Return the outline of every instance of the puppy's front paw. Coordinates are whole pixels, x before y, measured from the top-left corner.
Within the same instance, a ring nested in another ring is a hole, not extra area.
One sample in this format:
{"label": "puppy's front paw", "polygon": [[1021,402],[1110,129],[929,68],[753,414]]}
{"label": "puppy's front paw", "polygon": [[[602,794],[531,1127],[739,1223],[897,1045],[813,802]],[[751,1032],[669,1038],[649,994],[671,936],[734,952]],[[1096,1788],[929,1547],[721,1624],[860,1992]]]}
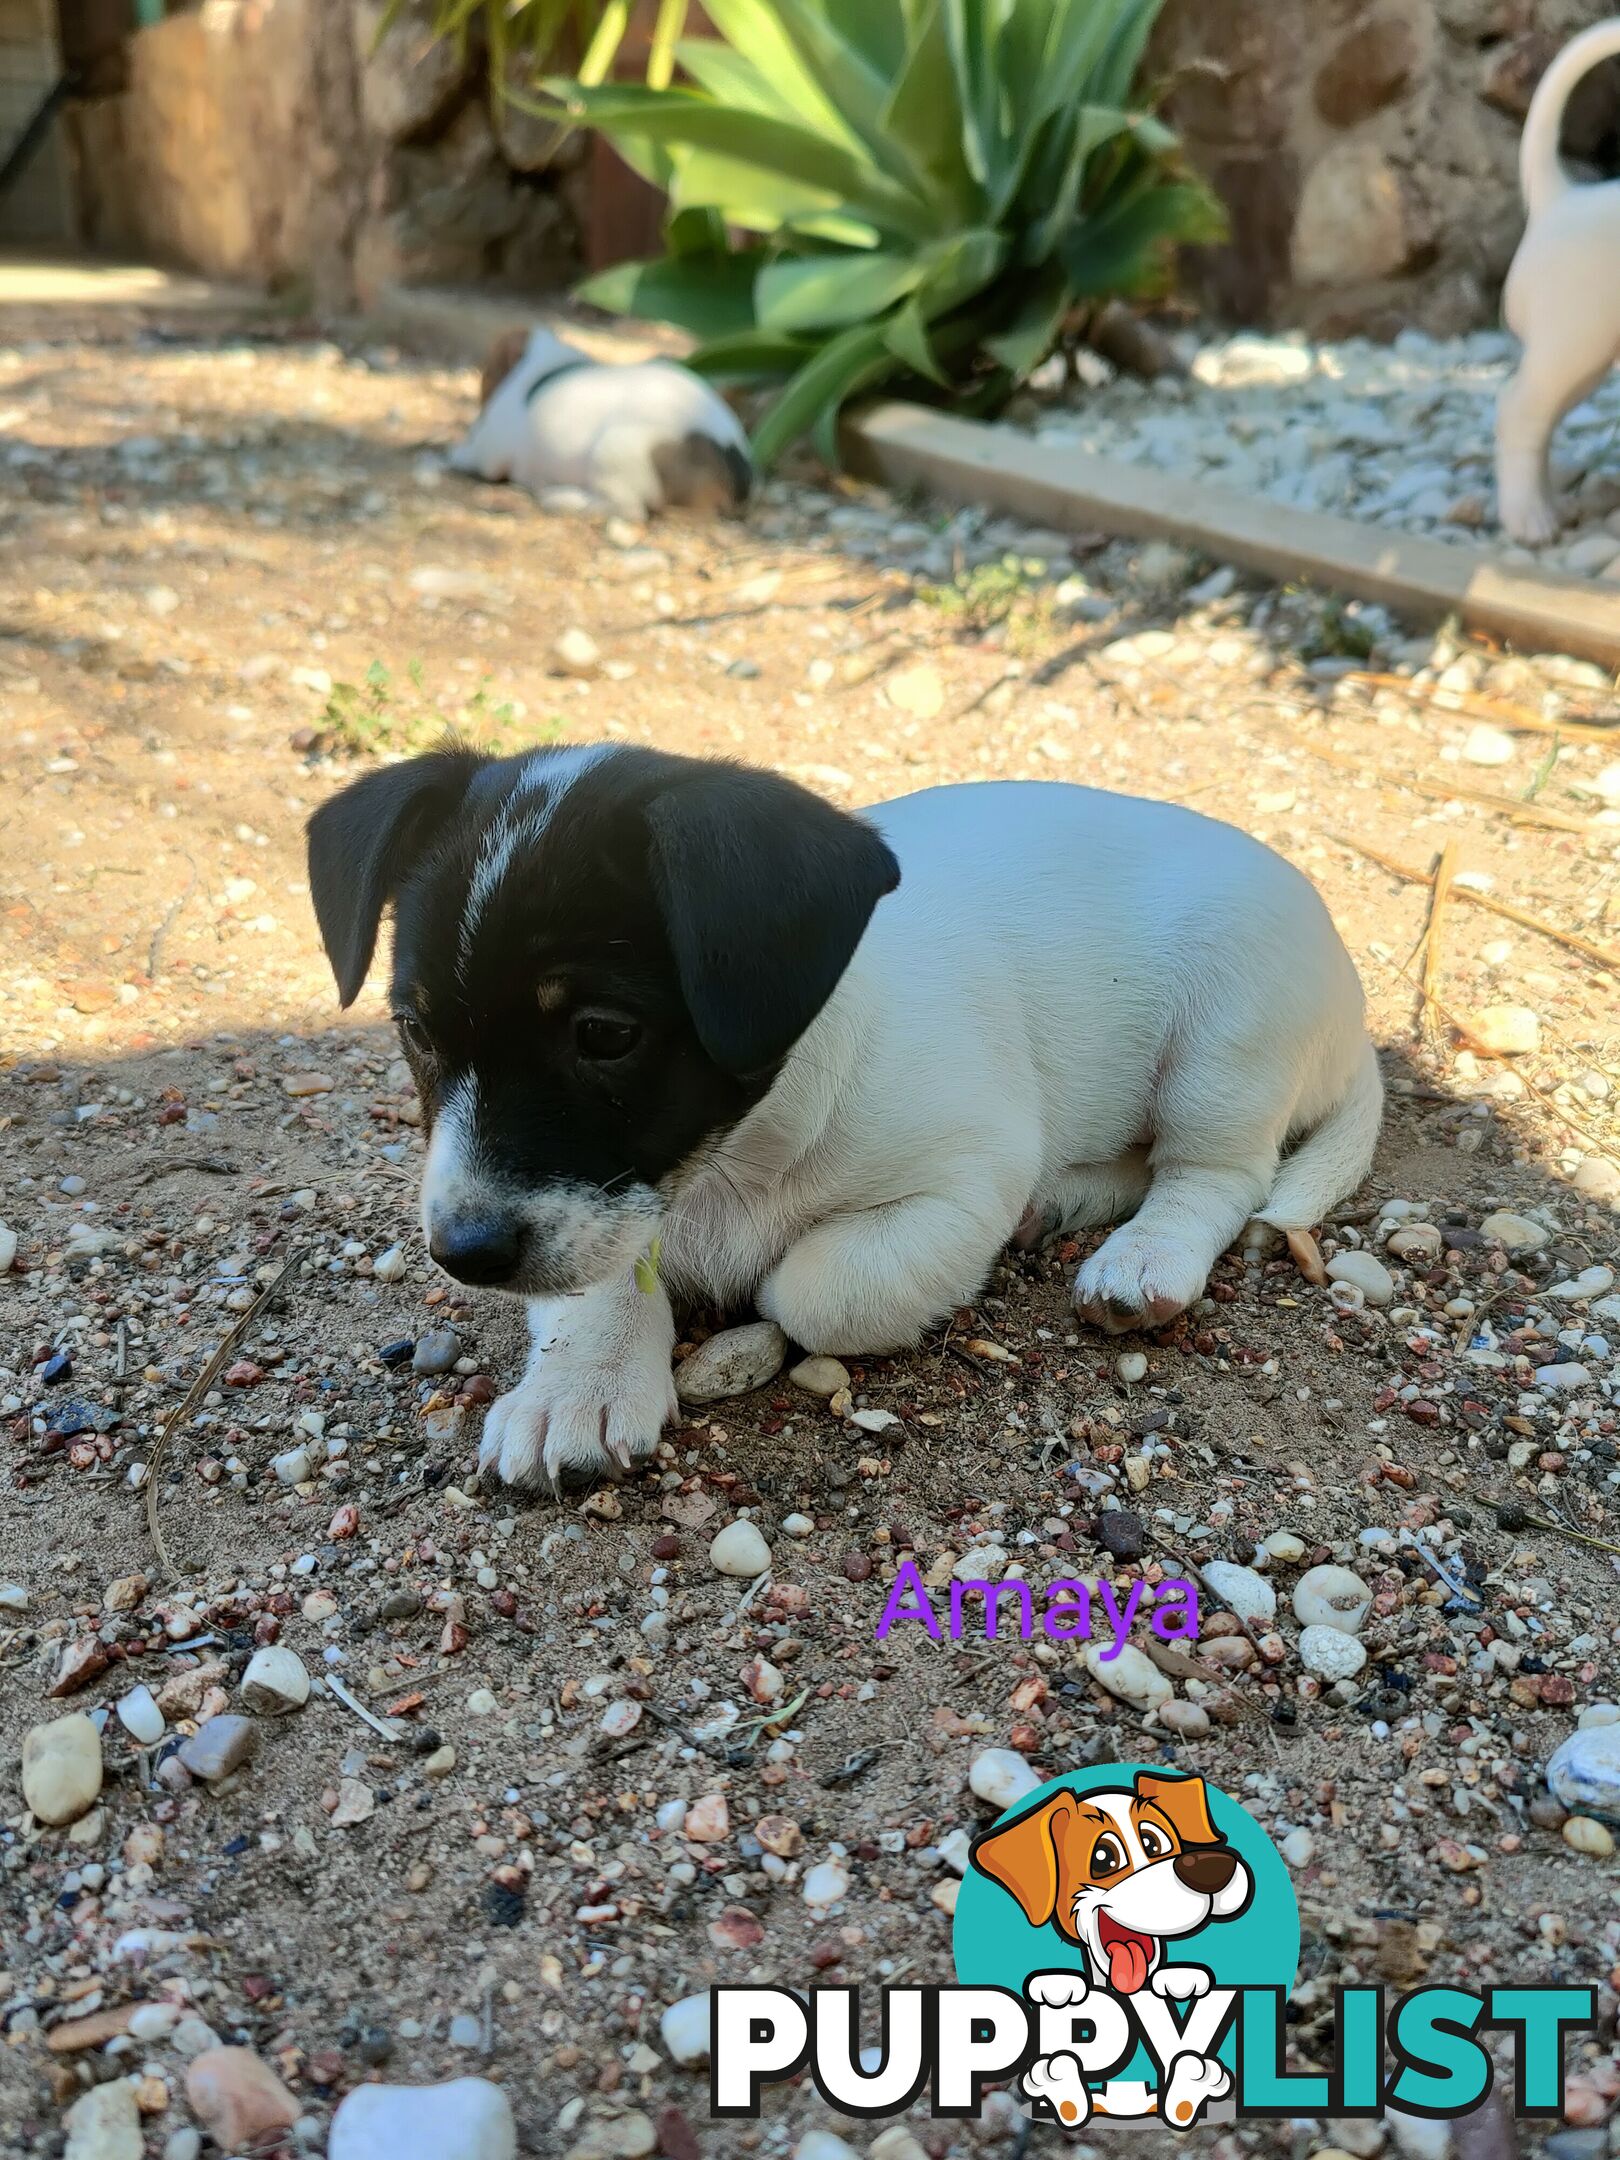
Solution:
{"label": "puppy's front paw", "polygon": [[1082,1266],[1075,1282],[1074,1303],[1080,1316],[1103,1331],[1115,1333],[1164,1326],[1203,1294],[1209,1269],[1200,1254],[1163,1235],[1140,1231],[1128,1224],[1113,1233]]}
{"label": "puppy's front paw", "polygon": [[1059,2122],[1069,2127],[1078,2127],[1090,2119],[1091,2101],[1078,2058],[1067,2052],[1035,2060],[1025,2073],[1021,2082],[1024,2095],[1031,2102],[1045,2102]]}
{"label": "puppy's front paw", "polygon": [[1161,2117],[1168,2126],[1177,2131],[1189,2130],[1200,2118],[1209,2102],[1224,2097],[1231,2089],[1231,2074],[1217,2061],[1189,2052],[1175,2057],[1163,2087]]}
{"label": "puppy's front paw", "polygon": [[1212,1985],[1212,1977],[1207,1969],[1194,1965],[1165,1964],[1150,1978],[1149,1989],[1151,1993],[1169,2001],[1193,2001],[1208,1993]]}
{"label": "puppy's front paw", "polygon": [[1033,2002],[1047,2007],[1073,2007],[1083,2003],[1090,1991],[1087,1976],[1081,1971],[1054,1969],[1031,1975],[1026,1983],[1026,1993]]}
{"label": "puppy's front paw", "polygon": [[546,1353],[515,1390],[495,1402],[487,1416],[480,1446],[480,1472],[515,1488],[534,1488],[547,1481],[555,1489],[569,1479],[588,1481],[603,1476],[617,1477],[654,1452],[663,1426],[679,1414],[668,1362],[644,1371],[633,1363],[615,1371],[581,1360],[560,1344]]}

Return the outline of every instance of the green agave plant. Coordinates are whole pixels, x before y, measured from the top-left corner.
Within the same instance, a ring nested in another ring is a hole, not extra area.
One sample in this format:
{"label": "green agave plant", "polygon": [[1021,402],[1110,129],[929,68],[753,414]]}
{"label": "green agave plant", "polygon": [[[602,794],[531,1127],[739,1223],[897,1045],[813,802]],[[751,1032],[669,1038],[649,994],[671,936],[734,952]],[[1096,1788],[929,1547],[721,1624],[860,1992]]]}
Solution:
{"label": "green agave plant", "polygon": [[[578,81],[587,86],[606,80],[631,28],[635,0],[432,0],[427,26],[435,39],[452,40],[464,48],[475,35],[481,36],[490,57],[491,84],[496,96],[506,94],[509,64],[538,73],[553,61],[566,38],[580,56]],[[657,86],[672,79],[674,50],[688,16],[690,0],[659,0],[646,77]],[[408,0],[389,0],[378,27],[379,41],[403,13]]]}
{"label": "green agave plant", "polygon": [[1209,191],[1181,165],[1175,135],[1131,97],[1160,0],[705,0],[716,38],[681,38],[672,50],[683,80],[661,85],[548,79],[545,91],[571,117],[604,133],[633,165],[668,188],[671,206],[665,256],[590,279],[580,296],[609,309],[670,321],[699,340],[692,364],[717,377],[784,381],[756,433],[755,452],[766,467],[807,431],[831,454],[840,410],[853,395],[899,376],[990,410],[1052,349],[1077,308],[1165,289],[1179,244],[1222,237],[1225,222]]}

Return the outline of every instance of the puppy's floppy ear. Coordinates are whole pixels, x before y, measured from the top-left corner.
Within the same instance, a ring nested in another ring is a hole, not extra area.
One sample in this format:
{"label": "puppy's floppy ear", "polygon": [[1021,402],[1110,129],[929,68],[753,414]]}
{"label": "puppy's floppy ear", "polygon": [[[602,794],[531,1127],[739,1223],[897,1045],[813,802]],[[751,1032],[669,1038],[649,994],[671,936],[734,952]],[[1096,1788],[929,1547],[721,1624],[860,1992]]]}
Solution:
{"label": "puppy's floppy ear", "polygon": [[969,1857],[979,1870],[1013,1895],[1032,1926],[1045,1926],[1057,1915],[1062,1888],[1061,1869],[1056,1840],[1058,1830],[1076,1814],[1072,1796],[1063,1792],[1009,1823],[990,1830],[974,1843]]}
{"label": "puppy's floppy ear", "polygon": [[497,336],[489,349],[482,372],[480,388],[480,407],[486,405],[496,390],[523,358],[530,334],[527,328],[516,326]]}
{"label": "puppy's floppy ear", "polygon": [[472,752],[449,748],[373,771],[319,806],[307,824],[307,853],[311,895],[322,938],[345,1008],[358,996],[373,955],[382,912],[414,861],[461,801],[474,772],[485,761]]}
{"label": "puppy's floppy ear", "polygon": [[1135,1780],[1135,1793],[1139,1801],[1150,1802],[1167,1818],[1185,1845],[1205,1845],[1225,1842],[1210,1813],[1205,1782],[1200,1776],[1164,1776],[1142,1771]]}
{"label": "puppy's floppy ear", "polygon": [[763,1071],[783,1056],[820,1011],[849,963],[877,902],[899,884],[899,865],[876,829],[777,775],[722,766],[677,782],[648,806],[652,878],[688,1008],[703,1048],[722,1069],[737,1075]]}

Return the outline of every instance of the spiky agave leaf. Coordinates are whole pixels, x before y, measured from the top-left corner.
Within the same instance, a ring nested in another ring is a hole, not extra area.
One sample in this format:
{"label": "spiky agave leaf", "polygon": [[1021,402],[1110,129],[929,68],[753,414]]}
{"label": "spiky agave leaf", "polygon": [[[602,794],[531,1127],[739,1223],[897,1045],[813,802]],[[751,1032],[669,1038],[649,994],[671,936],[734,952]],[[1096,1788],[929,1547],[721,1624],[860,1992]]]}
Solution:
{"label": "spiky agave leaf", "polygon": [[755,452],[766,467],[805,432],[830,448],[841,406],[859,391],[896,378],[981,408],[999,400],[1049,352],[1076,306],[1164,289],[1180,245],[1219,237],[1224,219],[1210,192],[1182,167],[1176,141],[1134,89],[1160,0],[707,0],[717,37],[683,39],[674,52],[685,80],[668,89],[553,81],[555,107],[623,144],[651,145],[666,164],[679,241],[659,264],[625,266],[585,285],[586,298],[678,323],[700,340],[693,363],[716,375],[785,379],[756,434]]}

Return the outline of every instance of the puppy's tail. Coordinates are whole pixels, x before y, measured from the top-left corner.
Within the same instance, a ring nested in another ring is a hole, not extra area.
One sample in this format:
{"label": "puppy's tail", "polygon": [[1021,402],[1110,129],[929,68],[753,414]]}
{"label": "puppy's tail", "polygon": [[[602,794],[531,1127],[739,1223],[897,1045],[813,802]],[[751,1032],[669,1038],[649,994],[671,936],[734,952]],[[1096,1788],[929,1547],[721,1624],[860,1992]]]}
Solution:
{"label": "puppy's tail", "polygon": [[1527,115],[1520,146],[1520,180],[1526,207],[1531,216],[1541,213],[1571,185],[1558,151],[1567,101],[1586,74],[1606,59],[1620,54],[1620,17],[1596,25],[1571,41],[1557,56],[1539,82]]}
{"label": "puppy's tail", "polygon": [[1327,1211],[1356,1188],[1371,1166],[1381,1121],[1384,1088],[1375,1050],[1368,1040],[1347,1095],[1282,1162],[1269,1201],[1255,1218],[1281,1231],[1306,1230],[1322,1221]]}
{"label": "puppy's tail", "polygon": [[752,491],[754,472],[748,453],[736,444],[720,442],[700,431],[692,431],[676,441],[655,446],[651,457],[661,488],[665,507],[687,509],[710,515],[740,515]]}

